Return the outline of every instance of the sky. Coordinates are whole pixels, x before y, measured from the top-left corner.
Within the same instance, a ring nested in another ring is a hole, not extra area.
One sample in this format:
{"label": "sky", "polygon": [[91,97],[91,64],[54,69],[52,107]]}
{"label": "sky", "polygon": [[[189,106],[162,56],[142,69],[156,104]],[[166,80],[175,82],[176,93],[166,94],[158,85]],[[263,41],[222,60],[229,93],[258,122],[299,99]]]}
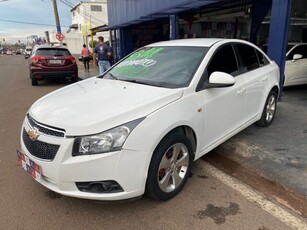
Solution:
{"label": "sky", "polygon": [[[27,41],[27,37],[33,35],[37,35],[40,37],[45,37],[45,31],[50,31],[48,32],[56,31],[55,18],[53,8],[52,0],[0,0],[0,41],[3,41],[3,37],[7,43],[15,43],[19,40],[24,43]],[[63,1],[71,5],[74,5],[80,1],[76,0],[57,0],[58,9],[61,27],[61,31],[63,32],[67,31],[69,25],[71,25],[71,17],[70,7],[64,4]],[[28,23],[47,24],[45,25],[40,25],[24,24]],[[9,21],[16,21],[14,22],[7,22]],[[21,22],[23,23],[16,23]]]}

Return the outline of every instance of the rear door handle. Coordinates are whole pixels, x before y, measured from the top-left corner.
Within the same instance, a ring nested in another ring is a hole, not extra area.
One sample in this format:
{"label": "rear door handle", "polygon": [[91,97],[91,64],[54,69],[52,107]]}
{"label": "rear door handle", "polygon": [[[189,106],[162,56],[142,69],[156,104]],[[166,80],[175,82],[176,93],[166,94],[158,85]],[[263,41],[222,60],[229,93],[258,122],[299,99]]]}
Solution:
{"label": "rear door handle", "polygon": [[268,77],[267,76],[263,78],[262,79],[263,82],[267,82],[268,81]]}
{"label": "rear door handle", "polygon": [[245,91],[247,89],[244,88],[242,88],[237,91],[237,95],[242,95]]}

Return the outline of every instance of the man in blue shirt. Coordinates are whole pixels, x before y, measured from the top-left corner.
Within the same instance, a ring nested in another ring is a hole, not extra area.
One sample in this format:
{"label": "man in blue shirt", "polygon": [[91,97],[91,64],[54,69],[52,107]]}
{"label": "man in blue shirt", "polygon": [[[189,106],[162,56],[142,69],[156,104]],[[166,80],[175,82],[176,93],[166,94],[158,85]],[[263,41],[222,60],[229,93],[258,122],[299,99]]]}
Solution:
{"label": "man in blue shirt", "polygon": [[94,52],[96,55],[98,60],[99,72],[100,75],[108,69],[110,68],[110,65],[109,58],[112,54],[111,55],[111,51],[110,47],[105,44],[104,43],[104,38],[101,36],[98,37],[99,42],[95,47]]}

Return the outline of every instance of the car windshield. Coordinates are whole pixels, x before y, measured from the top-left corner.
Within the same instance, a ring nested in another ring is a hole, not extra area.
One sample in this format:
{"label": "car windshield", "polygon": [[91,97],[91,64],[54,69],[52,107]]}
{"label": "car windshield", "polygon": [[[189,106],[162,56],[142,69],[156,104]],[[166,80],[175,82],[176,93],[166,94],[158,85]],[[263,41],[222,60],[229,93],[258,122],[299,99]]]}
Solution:
{"label": "car windshield", "polygon": [[196,70],[209,48],[207,47],[144,47],[133,53],[101,77],[103,78],[127,81],[135,83],[170,88],[174,88],[187,87],[191,81]]}
{"label": "car windshield", "polygon": [[39,56],[71,56],[70,52],[68,50],[64,49],[55,49],[45,48],[47,49],[41,48],[36,51],[36,55]]}

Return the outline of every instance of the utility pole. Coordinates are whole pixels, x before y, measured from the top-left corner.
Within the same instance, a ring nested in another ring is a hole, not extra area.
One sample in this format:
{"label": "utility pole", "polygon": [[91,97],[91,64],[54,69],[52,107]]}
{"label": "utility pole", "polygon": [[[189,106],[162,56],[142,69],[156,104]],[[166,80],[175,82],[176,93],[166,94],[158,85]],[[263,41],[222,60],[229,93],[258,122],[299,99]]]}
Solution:
{"label": "utility pole", "polygon": [[57,4],[56,0],[53,0],[53,5],[55,17],[57,32],[60,33],[61,33],[61,29],[60,24],[58,11]]}

